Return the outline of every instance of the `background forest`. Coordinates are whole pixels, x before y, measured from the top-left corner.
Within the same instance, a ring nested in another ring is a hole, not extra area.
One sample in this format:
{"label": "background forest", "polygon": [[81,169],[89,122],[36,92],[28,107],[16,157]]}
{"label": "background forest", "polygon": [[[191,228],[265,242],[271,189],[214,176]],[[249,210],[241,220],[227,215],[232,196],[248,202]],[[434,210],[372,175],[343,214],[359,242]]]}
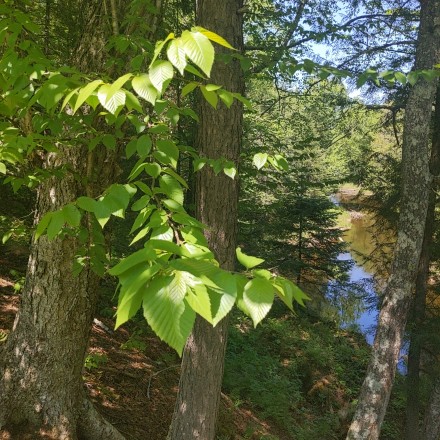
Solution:
{"label": "background forest", "polygon": [[437,87],[440,58],[440,5],[434,0],[292,0],[202,1],[170,0],[4,0],[0,5],[0,416],[0,439],[31,439],[306,440],[325,439],[440,440],[437,181],[440,170],[440,97]]}

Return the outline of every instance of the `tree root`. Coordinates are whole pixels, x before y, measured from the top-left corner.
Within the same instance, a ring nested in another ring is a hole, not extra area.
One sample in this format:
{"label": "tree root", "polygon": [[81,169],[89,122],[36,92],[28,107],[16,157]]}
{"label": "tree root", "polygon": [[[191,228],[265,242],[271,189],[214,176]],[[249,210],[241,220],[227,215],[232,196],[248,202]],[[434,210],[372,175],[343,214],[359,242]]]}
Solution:
{"label": "tree root", "polygon": [[78,432],[80,440],[125,440],[125,437],[108,421],[98,412],[88,398],[84,397],[83,400],[81,411],[78,421]]}

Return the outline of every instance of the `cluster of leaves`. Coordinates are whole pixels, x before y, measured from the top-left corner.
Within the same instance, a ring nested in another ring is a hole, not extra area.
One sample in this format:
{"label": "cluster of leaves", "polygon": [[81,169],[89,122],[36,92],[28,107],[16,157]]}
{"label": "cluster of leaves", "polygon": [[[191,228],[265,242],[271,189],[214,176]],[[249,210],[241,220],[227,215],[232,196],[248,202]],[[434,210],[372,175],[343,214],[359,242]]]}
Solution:
{"label": "cluster of leaves", "polygon": [[[215,85],[205,84],[214,62],[214,48],[211,41],[232,48],[223,38],[202,28],[195,28],[177,37],[171,34],[157,45],[147,73],[127,73],[109,84],[100,78],[93,81],[70,69],[49,71],[46,63],[39,64],[29,51],[25,62],[28,75],[22,86],[10,80],[15,75],[2,64],[2,93],[9,98],[9,111],[19,109],[25,114],[32,108],[37,110],[40,118],[33,117],[31,146],[21,149],[22,157],[11,159],[11,163],[23,161],[32,149],[39,147],[46,151],[56,151],[56,146],[44,149],[47,129],[60,135],[62,128],[49,126],[52,115],[62,115],[63,126],[68,123],[72,131],[87,124],[87,129],[92,129],[92,119],[98,115],[105,118],[108,126],[114,127],[111,133],[95,132],[95,136],[86,140],[89,151],[101,144],[112,150],[124,141],[127,160],[134,156],[138,159],[128,176],[127,184],[113,184],[98,198],[85,196],[43,216],[36,229],[35,239],[45,234],[49,240],[66,233],[78,235],[86,246],[77,260],[76,270],[89,263],[98,274],[103,274],[107,266],[102,230],[112,216],[124,219],[127,209],[138,213],[131,227],[132,245],[143,243],[143,247],[133,252],[108,271],[119,280],[119,297],[116,326],[122,325],[143,306],[144,316],[157,335],[181,353],[192,328],[196,312],[215,326],[236,304],[258,324],[268,312],[276,294],[292,309],[294,300],[302,304],[306,296],[291,282],[262,269],[255,269],[263,260],[248,256],[237,249],[238,260],[248,271],[244,274],[230,273],[220,268],[208,246],[202,231],[207,227],[185,212],[184,193],[188,185],[176,170],[180,156],[185,154],[193,158],[195,171],[207,164],[233,178],[236,165],[223,159],[200,158],[191,147],[177,145],[170,130],[182,114],[198,118],[190,109],[181,109],[163,98],[176,70],[183,75],[186,71],[203,80],[188,82],[183,91],[185,95],[198,88],[209,103],[216,108],[219,98],[228,108],[235,99],[248,104],[246,99]],[[19,127],[9,139],[3,136],[1,144],[15,151]],[[125,123],[131,123],[137,134],[127,141],[122,128]],[[146,116],[142,99],[154,107],[152,119]],[[281,157],[269,158],[275,168],[286,168]],[[11,27],[7,20],[2,41],[11,41]],[[9,61],[19,62],[19,51],[10,50]],[[39,129],[38,139],[32,134],[37,125]],[[17,176],[8,176],[7,181],[16,182]],[[171,122],[165,124],[160,114]],[[74,135],[80,139],[81,130]],[[5,125],[2,134],[9,132]],[[166,58],[162,53],[166,48]]]}

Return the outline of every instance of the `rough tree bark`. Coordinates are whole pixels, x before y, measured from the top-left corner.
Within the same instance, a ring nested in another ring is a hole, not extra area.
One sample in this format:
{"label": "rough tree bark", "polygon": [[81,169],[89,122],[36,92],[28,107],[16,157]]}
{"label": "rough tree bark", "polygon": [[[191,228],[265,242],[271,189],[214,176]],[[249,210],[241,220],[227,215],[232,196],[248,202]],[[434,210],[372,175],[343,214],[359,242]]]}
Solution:
{"label": "rough tree bark", "polygon": [[[97,412],[87,399],[82,385],[82,370],[96,304],[98,299],[98,277],[86,266],[78,277],[72,274],[72,265],[81,245],[77,238],[68,236],[50,241],[44,236],[32,243],[25,285],[18,314],[0,361],[0,429],[11,433],[13,439],[28,438],[50,438],[60,440],[90,439],[95,440],[123,440],[123,436]],[[36,216],[37,222],[46,212],[55,210],[83,195],[96,196],[113,180],[116,168],[116,153],[98,148],[91,154],[85,147],[59,144],[59,152],[47,154],[45,168],[50,169],[63,165],[69,169],[63,179],[51,178],[40,185],[37,195]],[[102,10],[103,2],[97,0],[81,4],[90,20],[85,24],[85,32],[93,42],[93,50],[98,50],[98,42],[105,42],[106,27]],[[76,55],[77,65],[89,70],[101,70],[104,50],[96,57],[86,56],[92,46],[84,41],[79,45]],[[81,60],[89,60],[83,66]]]}
{"label": "rough tree bark", "polygon": [[[420,79],[411,89],[405,112],[402,163],[403,180],[402,197],[397,241],[393,260],[392,273],[385,291],[385,299],[381,310],[370,362],[362,388],[357,408],[347,436],[347,440],[374,440],[378,439],[382,422],[384,418],[390,395],[411,299],[414,288],[423,239],[431,181],[429,169],[429,128],[437,81],[427,81]],[[433,0],[421,0],[421,16],[416,56],[415,70],[430,69],[440,61],[440,2]]]}
{"label": "rough tree bark", "polygon": [[[168,440],[214,440],[216,424],[219,405],[227,334],[227,319],[222,320],[215,328],[198,316],[193,331],[184,350],[179,388],[174,414],[168,435]],[[209,244],[220,264],[224,269],[233,270],[235,265],[235,257],[237,222],[238,182],[223,175],[215,176],[211,168],[205,167],[197,177],[196,196],[197,212],[199,219],[209,227],[205,233]],[[199,111],[200,120],[196,143],[201,155],[211,158],[225,157],[238,165],[239,154],[242,135],[242,106],[237,102],[228,110],[222,103],[216,111],[206,102],[202,100]],[[238,50],[242,50],[242,16],[238,11],[242,5],[242,0],[197,0],[197,20],[198,24],[223,36]],[[211,82],[223,85],[226,90],[243,93],[244,82],[239,63],[235,60],[227,64],[216,62],[212,74]]]}
{"label": "rough tree bark", "polygon": [[406,382],[407,403],[406,408],[405,440],[422,440],[420,428],[420,366],[423,341],[421,339],[420,328],[425,318],[426,299],[428,287],[429,268],[431,259],[431,249],[435,228],[435,213],[437,197],[438,183],[438,178],[440,175],[440,86],[438,83],[437,88],[435,111],[434,116],[434,129],[432,135],[432,144],[430,161],[429,166],[431,174],[434,176],[430,193],[422,249],[416,281],[414,300],[412,306],[412,317],[411,321],[412,329],[410,337],[410,344],[408,352],[408,368]]}
{"label": "rough tree bark", "polygon": [[423,436],[423,440],[438,440],[440,437],[440,377],[435,379],[431,393],[430,399],[427,410],[424,425]]}

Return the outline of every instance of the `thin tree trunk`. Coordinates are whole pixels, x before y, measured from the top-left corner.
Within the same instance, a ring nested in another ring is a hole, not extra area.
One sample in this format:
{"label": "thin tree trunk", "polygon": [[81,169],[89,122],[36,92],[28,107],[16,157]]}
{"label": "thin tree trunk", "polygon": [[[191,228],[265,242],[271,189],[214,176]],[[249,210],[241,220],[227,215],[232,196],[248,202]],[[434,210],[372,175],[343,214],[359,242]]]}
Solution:
{"label": "thin tree trunk", "polygon": [[430,254],[430,248],[432,241],[434,226],[436,196],[433,188],[429,198],[429,204],[421,255],[419,263],[419,268],[416,281],[415,294],[413,305],[413,318],[411,323],[413,327],[408,354],[408,368],[406,380],[406,391],[407,397],[406,412],[405,435],[405,440],[421,440],[420,433],[420,365],[422,342],[418,331],[425,317],[425,308],[427,289],[427,282],[429,274]]}
{"label": "thin tree trunk", "polygon": [[434,385],[432,390],[430,399],[427,410],[425,419],[424,428],[423,440],[439,440],[440,436],[440,378],[438,378],[434,381]]}
{"label": "thin tree trunk", "polygon": [[[408,369],[406,381],[407,394],[405,440],[422,440],[420,429],[420,366],[422,346],[422,342],[419,329],[425,318],[425,311],[429,272],[429,268],[431,257],[431,249],[435,225],[435,219],[436,197],[438,186],[437,179],[434,177],[429,197],[429,203],[422,249],[416,283],[413,311],[412,323],[413,329],[411,333],[410,344],[408,355]],[[432,136],[432,144],[430,161],[429,166],[431,174],[438,178],[440,173],[440,87],[438,84],[437,89],[435,112],[434,117],[434,130]]]}
{"label": "thin tree trunk", "polygon": [[[437,81],[433,80],[428,82],[421,79],[411,89],[405,112],[403,150],[402,159],[403,185],[398,234],[394,256],[391,276],[385,292],[385,299],[381,310],[370,362],[362,388],[357,408],[347,436],[347,440],[375,440],[379,438],[380,430],[389,400],[412,294],[414,287],[422,245],[431,183],[431,176],[429,172],[429,128]],[[421,18],[416,56],[416,69],[432,69],[433,65],[440,61],[440,2],[433,0],[423,0],[421,4]]]}
{"label": "thin tree trunk", "polygon": [[[197,317],[194,329],[184,350],[179,388],[174,414],[168,435],[168,440],[213,440],[215,436],[216,421],[219,407],[228,325],[227,319],[222,320],[214,329],[207,321]],[[198,218],[209,227],[205,233],[212,249],[222,268],[229,270],[234,270],[237,224],[238,182],[222,174],[215,176],[211,168],[205,167],[197,177],[196,199]],[[237,102],[228,110],[222,103],[216,111],[206,102],[202,100],[199,113],[200,119],[196,142],[200,155],[215,159],[223,157],[233,161],[238,166],[242,134],[242,106]],[[242,5],[241,0],[198,0],[197,5],[197,20],[198,24],[223,36],[237,49],[242,50],[242,24],[241,15],[237,12]],[[242,93],[244,89],[243,76],[238,62],[234,60],[227,64],[215,63],[211,80],[214,84],[221,84],[228,90]]]}

